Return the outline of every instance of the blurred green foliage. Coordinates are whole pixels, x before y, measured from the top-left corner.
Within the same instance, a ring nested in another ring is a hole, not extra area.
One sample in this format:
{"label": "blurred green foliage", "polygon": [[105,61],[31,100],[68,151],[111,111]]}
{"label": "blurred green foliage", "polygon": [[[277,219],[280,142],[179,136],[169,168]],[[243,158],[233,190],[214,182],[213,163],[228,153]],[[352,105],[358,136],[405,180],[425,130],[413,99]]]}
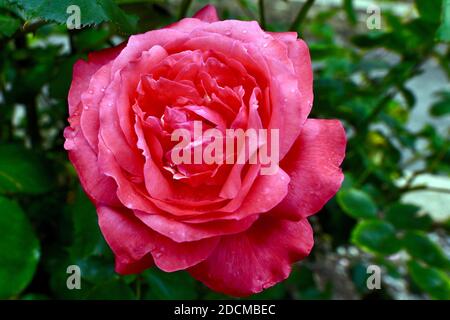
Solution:
{"label": "blurred green foliage", "polygon": [[[416,184],[415,180],[423,173],[446,176],[450,173],[449,121],[444,122],[444,128],[428,124],[414,131],[407,126],[421,92],[413,91],[408,83],[423,72],[425,64],[432,60],[445,74],[447,83],[450,76],[450,0],[373,1],[381,7],[381,30],[369,30],[365,21],[372,14],[356,6],[358,1],[346,0],[336,4],[311,1],[265,1],[237,0],[224,3],[216,0],[221,18],[257,19],[270,31],[297,30],[310,46],[315,72],[313,117],[342,119],[348,132],[347,156],[343,166],[346,178],[342,190],[312,220],[316,236],[316,244],[311,256],[294,267],[290,279],[250,299],[329,299],[334,298],[367,299],[423,298],[450,299],[449,219],[438,220],[424,207],[402,203],[404,193],[430,188]],[[66,126],[67,110],[66,100],[73,63],[91,51],[111,46],[123,40],[127,35],[163,26],[193,12],[208,1],[131,0],[63,1],[35,0],[0,0],[0,298],[21,299],[218,299],[227,297],[211,291],[182,272],[168,274],[152,269],[139,275],[119,276],[114,273],[113,255],[99,232],[95,210],[80,188],[76,175],[63,149],[62,129]],[[447,86],[428,108],[430,116],[449,120],[450,111],[450,90]],[[74,4],[81,6],[82,30],[66,30],[67,7]],[[79,265],[82,272],[82,290],[67,290],[67,265]],[[379,265],[383,271],[381,290],[367,289],[367,265]],[[433,189],[438,194],[449,194],[449,187]],[[408,6],[402,13],[394,10],[400,4]]]}

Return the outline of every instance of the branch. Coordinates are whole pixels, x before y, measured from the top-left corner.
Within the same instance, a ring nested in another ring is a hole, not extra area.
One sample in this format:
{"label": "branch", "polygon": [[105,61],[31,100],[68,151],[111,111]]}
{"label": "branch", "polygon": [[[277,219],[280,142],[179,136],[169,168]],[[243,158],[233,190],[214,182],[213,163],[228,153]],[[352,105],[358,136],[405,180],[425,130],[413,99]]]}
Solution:
{"label": "branch", "polygon": [[185,16],[186,18],[187,13],[192,2],[192,0],[183,0],[181,4],[179,13],[178,20],[183,19]]}
{"label": "branch", "polygon": [[260,22],[262,29],[266,29],[265,11],[265,9],[264,0],[258,0],[259,8]]}
{"label": "branch", "polygon": [[307,0],[301,8],[298,13],[295,20],[294,21],[289,29],[291,31],[296,31],[300,32],[300,31],[302,24],[306,17],[308,12],[312,6],[314,4],[315,0]]}

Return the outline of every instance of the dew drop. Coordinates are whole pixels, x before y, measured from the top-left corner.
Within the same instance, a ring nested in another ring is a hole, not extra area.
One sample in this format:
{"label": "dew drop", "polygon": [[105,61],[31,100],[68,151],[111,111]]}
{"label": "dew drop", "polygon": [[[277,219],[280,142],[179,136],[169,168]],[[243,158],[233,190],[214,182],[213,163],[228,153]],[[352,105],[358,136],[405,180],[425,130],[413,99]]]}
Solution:
{"label": "dew drop", "polygon": [[268,39],[270,36],[268,34],[264,34],[263,38],[266,39]]}
{"label": "dew drop", "polygon": [[263,46],[265,49],[268,45],[268,43],[264,43]]}
{"label": "dew drop", "polygon": [[106,88],[107,87],[102,87],[101,90],[103,92],[105,92]]}
{"label": "dew drop", "polygon": [[93,94],[95,92],[93,90],[89,90],[89,94]]}
{"label": "dew drop", "polygon": [[89,106],[84,106],[84,110],[88,110],[89,108]]}
{"label": "dew drop", "polygon": [[288,101],[287,97],[286,99],[285,97],[283,101],[286,103]]}
{"label": "dew drop", "polygon": [[241,33],[247,34],[249,32],[245,29],[241,31],[243,32]]}
{"label": "dew drop", "polygon": [[74,141],[71,139],[67,139],[64,144],[64,148],[67,150],[71,150],[75,149],[76,145]]}
{"label": "dew drop", "polygon": [[112,107],[113,105],[114,104],[110,103],[109,102],[108,107]]}
{"label": "dew drop", "polygon": [[228,36],[230,36],[232,32],[229,30],[228,30],[224,33]]}

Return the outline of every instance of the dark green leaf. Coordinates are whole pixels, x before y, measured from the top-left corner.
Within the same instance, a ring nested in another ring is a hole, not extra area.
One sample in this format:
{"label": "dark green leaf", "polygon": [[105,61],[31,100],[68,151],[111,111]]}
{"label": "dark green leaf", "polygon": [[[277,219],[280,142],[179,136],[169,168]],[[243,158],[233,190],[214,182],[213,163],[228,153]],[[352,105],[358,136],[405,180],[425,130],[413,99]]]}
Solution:
{"label": "dark green leaf", "polygon": [[392,205],[386,210],[385,215],[387,220],[398,229],[403,230],[414,229],[421,230],[425,230],[429,229],[433,222],[430,216],[426,215],[420,215],[420,208],[416,206],[409,204],[405,204],[397,203]]}
{"label": "dark green leaf", "polygon": [[344,2],[343,2],[345,13],[346,11],[347,18],[352,25],[353,23],[353,25],[357,23],[357,18],[356,13],[354,9],[353,2],[353,0],[344,0]]}
{"label": "dark green leaf", "polygon": [[440,247],[428,238],[427,235],[421,232],[411,232],[407,232],[402,240],[402,242],[408,253],[414,258],[422,261],[426,263],[431,266],[444,269],[450,268],[450,263],[449,259],[445,256]]}
{"label": "dark green leaf", "polygon": [[39,242],[35,235],[34,231],[26,216],[18,204],[6,198],[0,197],[0,294],[0,299],[9,298],[20,293],[29,283],[33,276],[40,257],[40,249]]}
{"label": "dark green leaf", "polygon": [[337,195],[337,200],[341,208],[349,215],[355,218],[362,218],[366,219],[375,218],[377,213],[377,209],[375,204],[371,198],[368,194],[360,190],[354,189],[342,189]]}
{"label": "dark green leaf", "polygon": [[53,187],[53,182],[50,176],[47,164],[42,158],[30,151],[18,145],[0,145],[0,193],[24,193],[37,194],[49,191]]}
{"label": "dark green leaf", "polygon": [[408,264],[409,273],[415,284],[420,288],[429,294],[432,298],[446,300],[450,299],[450,280],[448,276],[443,272],[435,268],[426,267],[423,265],[415,261],[410,261]]}
{"label": "dark green leaf", "polygon": [[96,25],[105,22],[111,22],[117,26],[121,31],[128,32],[132,32],[137,22],[135,18],[124,13],[113,0],[61,0],[57,1],[51,0],[8,0],[12,3],[15,3],[25,10],[29,18],[38,18],[49,21],[65,24],[72,13],[67,13],[68,7],[75,5],[80,8],[81,16],[81,25],[84,26],[95,24]]}
{"label": "dark green leaf", "polygon": [[438,117],[441,116],[445,116],[449,114],[450,114],[450,92],[446,91],[439,93],[440,98],[438,101],[431,106],[430,113],[434,116]]}
{"label": "dark green leaf", "polygon": [[91,289],[87,296],[88,299],[99,300],[122,300],[135,299],[134,293],[128,285],[121,279],[114,278],[114,279],[98,284]]}
{"label": "dark green leaf", "polygon": [[394,227],[389,223],[382,221],[361,221],[353,230],[351,238],[352,242],[368,252],[390,255],[400,250],[400,243],[396,236]]}
{"label": "dark green leaf", "polygon": [[20,25],[20,20],[17,19],[10,16],[2,15],[0,13],[0,35],[6,36],[8,37],[12,35],[19,29]]}
{"label": "dark green leaf", "polygon": [[195,287],[195,280],[185,272],[181,271],[172,273],[166,273],[153,268],[153,269],[146,271],[143,275],[147,282],[149,289],[143,298],[150,299],[156,299],[160,300],[173,299],[197,299],[197,293]]}
{"label": "dark green leaf", "polygon": [[78,258],[83,258],[93,253],[102,240],[102,236],[98,227],[97,216],[95,208],[80,186],[77,190],[74,202],[68,206],[73,222],[73,233],[74,240],[72,245],[69,250],[72,256]]}
{"label": "dark green leaf", "polygon": [[426,22],[435,23],[439,23],[441,14],[440,16],[442,5],[442,1],[444,0],[415,0],[416,6],[422,19],[426,21]]}
{"label": "dark green leaf", "polygon": [[51,299],[47,296],[42,294],[36,293],[29,293],[31,294],[27,294],[20,298],[23,300],[47,300]]}

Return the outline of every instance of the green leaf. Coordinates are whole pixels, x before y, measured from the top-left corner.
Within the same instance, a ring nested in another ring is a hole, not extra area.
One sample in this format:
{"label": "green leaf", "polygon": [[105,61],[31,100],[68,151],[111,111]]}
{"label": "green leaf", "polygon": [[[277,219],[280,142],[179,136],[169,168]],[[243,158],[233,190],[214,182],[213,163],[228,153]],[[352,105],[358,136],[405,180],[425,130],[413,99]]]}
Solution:
{"label": "green leaf", "polygon": [[37,293],[30,293],[21,297],[21,300],[49,300],[51,299],[47,296],[43,294]]}
{"label": "green leaf", "polygon": [[371,198],[368,194],[360,190],[354,189],[344,189],[337,193],[337,199],[338,203],[345,213],[355,218],[361,218],[366,219],[375,218],[377,213],[377,208],[375,204]]}
{"label": "green leaf", "polygon": [[88,299],[99,300],[128,300],[135,299],[134,293],[128,285],[120,278],[114,278],[114,279],[98,284],[91,289],[87,296]]}
{"label": "green leaf", "polygon": [[19,28],[20,26],[20,20],[17,19],[13,17],[4,15],[0,15],[0,35],[2,35],[8,37],[12,36]]}
{"label": "green leaf", "polygon": [[137,22],[135,18],[123,12],[113,0],[60,0],[56,1],[52,0],[8,0],[12,3],[16,4],[25,10],[29,19],[34,18],[38,18],[49,21],[65,24],[72,13],[67,13],[67,7],[74,5],[80,7],[81,16],[80,18],[82,26],[93,25],[97,25],[103,22],[111,22],[117,26],[122,31],[129,33],[133,32]]}
{"label": "green leaf", "polygon": [[50,176],[48,167],[46,162],[39,156],[19,145],[0,145],[0,193],[22,193],[35,194],[44,193],[50,190],[53,186],[53,182]]}
{"label": "green leaf", "polygon": [[144,297],[146,299],[156,299],[160,300],[175,299],[194,299],[198,298],[195,285],[196,285],[195,280],[185,272],[181,271],[170,273],[165,273],[154,268],[143,273],[144,278],[145,277],[149,288]]}
{"label": "green leaf", "polygon": [[443,0],[442,9],[442,20],[441,25],[438,30],[437,33],[437,39],[442,41],[449,42],[450,42],[450,0]]}
{"label": "green leaf", "polygon": [[439,246],[429,239],[425,233],[419,232],[412,232],[410,231],[405,234],[402,242],[408,253],[414,258],[422,261],[426,263],[431,266],[444,269],[450,268],[450,262],[444,254]]}
{"label": "green leaf", "polygon": [[74,239],[72,245],[69,249],[71,256],[78,259],[86,257],[94,252],[97,248],[102,240],[102,236],[98,227],[97,216],[95,208],[82,189],[79,187],[76,192],[75,201],[67,207],[71,215],[73,223],[73,237]]}
{"label": "green leaf", "polygon": [[431,114],[436,117],[443,116],[450,114],[450,92],[446,91],[444,91],[439,93],[440,99],[435,103],[431,106],[430,111]]}
{"label": "green leaf", "polygon": [[450,280],[448,276],[443,272],[435,268],[426,267],[423,265],[415,261],[408,261],[408,267],[409,273],[412,279],[417,286],[429,294],[432,298],[446,300],[450,299]]}
{"label": "green leaf", "polygon": [[415,0],[416,6],[419,12],[421,18],[425,21],[431,23],[438,23],[440,19],[440,14],[442,6],[442,0]]}
{"label": "green leaf", "polygon": [[10,298],[20,293],[23,289],[27,287],[33,276],[40,257],[40,247],[39,242],[30,223],[22,210],[17,203],[6,198],[0,197],[0,295],[0,299]]}
{"label": "green leaf", "polygon": [[412,229],[421,230],[428,230],[431,226],[433,222],[431,217],[427,215],[419,215],[420,208],[414,205],[409,204],[395,203],[388,208],[385,213],[386,220],[387,220],[399,230],[408,230]]}
{"label": "green leaf", "polygon": [[126,33],[132,33],[136,31],[137,21],[138,23],[138,17],[127,14],[118,7],[113,0],[96,0],[100,5],[105,13],[107,20],[113,23],[121,32]]}
{"label": "green leaf", "polygon": [[364,250],[372,253],[389,255],[397,252],[400,248],[400,241],[396,238],[395,228],[389,223],[382,221],[361,221],[353,230],[351,237],[351,241]]}
{"label": "green leaf", "polygon": [[344,0],[343,3],[344,9],[346,13],[347,17],[347,18],[352,25],[355,25],[357,22],[357,18],[356,13],[354,9],[353,2],[353,0]]}

